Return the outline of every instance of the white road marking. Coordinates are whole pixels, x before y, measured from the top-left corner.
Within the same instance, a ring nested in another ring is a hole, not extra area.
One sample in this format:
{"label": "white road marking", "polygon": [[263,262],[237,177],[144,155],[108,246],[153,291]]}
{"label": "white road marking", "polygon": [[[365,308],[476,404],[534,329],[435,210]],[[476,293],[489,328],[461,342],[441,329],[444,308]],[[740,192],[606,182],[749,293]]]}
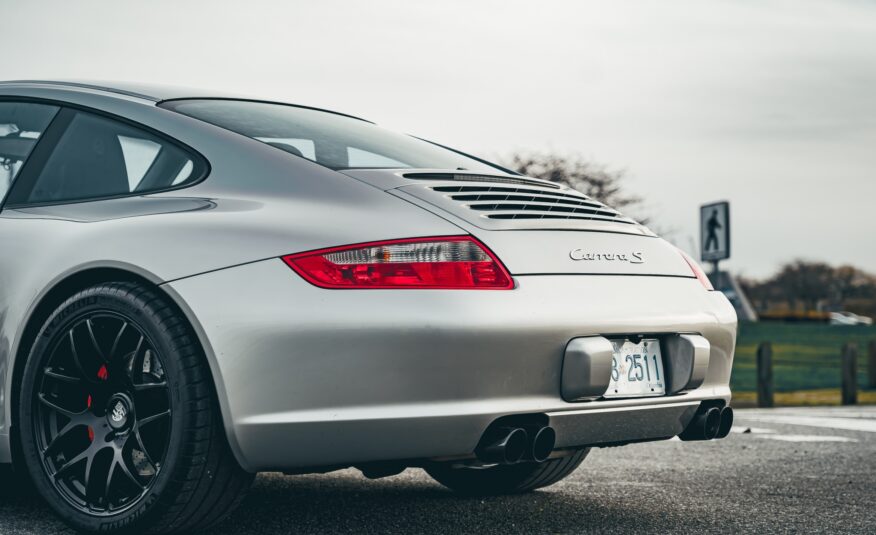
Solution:
{"label": "white road marking", "polygon": [[759,435],[759,438],[792,442],[850,442],[855,443],[859,440],[852,438],[839,436],[819,435],[790,435],[766,434],[764,435]]}
{"label": "white road marking", "polygon": [[805,407],[794,408],[788,407],[769,409],[746,409],[736,412],[736,417],[743,418],[748,415],[755,416],[800,416],[813,417],[836,418],[867,419],[876,419],[876,411],[872,410],[863,410],[864,408],[871,409],[875,407],[867,406],[857,410],[849,408]]}
{"label": "white road marking", "polygon": [[735,425],[731,428],[731,432],[736,433],[745,434],[749,433],[754,434],[771,434],[776,432],[771,429],[763,428]]}
{"label": "white road marking", "polygon": [[865,432],[876,433],[876,420],[857,418],[815,417],[790,415],[776,414],[772,415],[752,414],[743,414],[736,415],[739,420],[761,422],[776,424],[794,425]]}

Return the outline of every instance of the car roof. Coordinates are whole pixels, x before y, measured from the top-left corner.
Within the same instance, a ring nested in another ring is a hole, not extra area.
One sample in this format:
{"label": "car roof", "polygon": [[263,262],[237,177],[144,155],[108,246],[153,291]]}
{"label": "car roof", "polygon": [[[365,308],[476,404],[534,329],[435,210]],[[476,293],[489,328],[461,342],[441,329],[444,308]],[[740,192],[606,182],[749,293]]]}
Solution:
{"label": "car roof", "polygon": [[31,88],[49,87],[74,91],[95,91],[112,94],[122,95],[155,103],[171,100],[190,99],[221,99],[268,103],[291,106],[325,112],[364,121],[371,122],[366,119],[353,115],[333,110],[299,104],[256,98],[249,96],[188,87],[130,82],[121,82],[82,80],[0,80],[0,89],[9,86]]}
{"label": "car roof", "polygon": [[0,81],[0,87],[11,85],[20,86],[41,87],[50,86],[60,88],[67,88],[72,90],[83,89],[119,94],[156,102],[173,99],[207,97],[226,97],[233,98],[237,96],[210,90],[155,84],[149,84],[133,82],[126,82],[83,80],[16,80]]}

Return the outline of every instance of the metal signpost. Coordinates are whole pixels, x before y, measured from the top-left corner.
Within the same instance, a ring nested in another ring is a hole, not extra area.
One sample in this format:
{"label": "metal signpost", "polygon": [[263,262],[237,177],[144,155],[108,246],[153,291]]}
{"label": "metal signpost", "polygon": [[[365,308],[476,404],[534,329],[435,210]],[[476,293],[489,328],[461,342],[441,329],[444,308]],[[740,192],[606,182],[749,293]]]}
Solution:
{"label": "metal signpost", "polygon": [[730,219],[729,204],[726,200],[701,206],[701,250],[700,254],[701,260],[713,262],[714,276],[717,282],[719,271],[718,265],[719,261],[730,257]]}

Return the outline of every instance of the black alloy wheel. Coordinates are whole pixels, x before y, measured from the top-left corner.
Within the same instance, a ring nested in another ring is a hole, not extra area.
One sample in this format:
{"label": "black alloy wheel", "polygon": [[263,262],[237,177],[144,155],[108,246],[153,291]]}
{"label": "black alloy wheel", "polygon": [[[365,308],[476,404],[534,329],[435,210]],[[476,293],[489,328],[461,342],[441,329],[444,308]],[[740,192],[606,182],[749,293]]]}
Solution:
{"label": "black alloy wheel", "polygon": [[223,520],[241,502],[254,477],[239,465],[228,443],[207,358],[190,324],[177,307],[155,287],[129,282],[112,282],[81,290],[59,305],[38,332],[21,376],[15,422],[22,456],[14,461],[27,470],[36,490],[63,520],[82,533],[186,533],[207,528]]}
{"label": "black alloy wheel", "polygon": [[33,423],[44,466],[56,490],[74,506],[91,514],[115,513],[135,503],[145,494],[160,471],[169,441],[171,416],[170,394],[161,357],[143,332],[128,318],[114,313],[96,312],[77,319],[68,329],[56,336],[49,359],[42,368],[34,400]]}

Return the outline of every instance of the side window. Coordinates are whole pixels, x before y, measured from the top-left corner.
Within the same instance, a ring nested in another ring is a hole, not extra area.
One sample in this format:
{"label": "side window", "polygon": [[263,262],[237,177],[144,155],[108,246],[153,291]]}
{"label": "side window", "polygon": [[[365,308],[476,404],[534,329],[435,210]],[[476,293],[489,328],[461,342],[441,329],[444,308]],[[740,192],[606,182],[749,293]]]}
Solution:
{"label": "side window", "polygon": [[0,202],[5,197],[27,158],[40,137],[60,108],[55,106],[31,103],[5,102],[0,102]]}
{"label": "side window", "polygon": [[93,114],[76,111],[36,178],[24,203],[32,204],[85,200],[150,192],[169,188],[199,179],[204,171],[201,161],[174,144],[147,132],[120,122]]}

